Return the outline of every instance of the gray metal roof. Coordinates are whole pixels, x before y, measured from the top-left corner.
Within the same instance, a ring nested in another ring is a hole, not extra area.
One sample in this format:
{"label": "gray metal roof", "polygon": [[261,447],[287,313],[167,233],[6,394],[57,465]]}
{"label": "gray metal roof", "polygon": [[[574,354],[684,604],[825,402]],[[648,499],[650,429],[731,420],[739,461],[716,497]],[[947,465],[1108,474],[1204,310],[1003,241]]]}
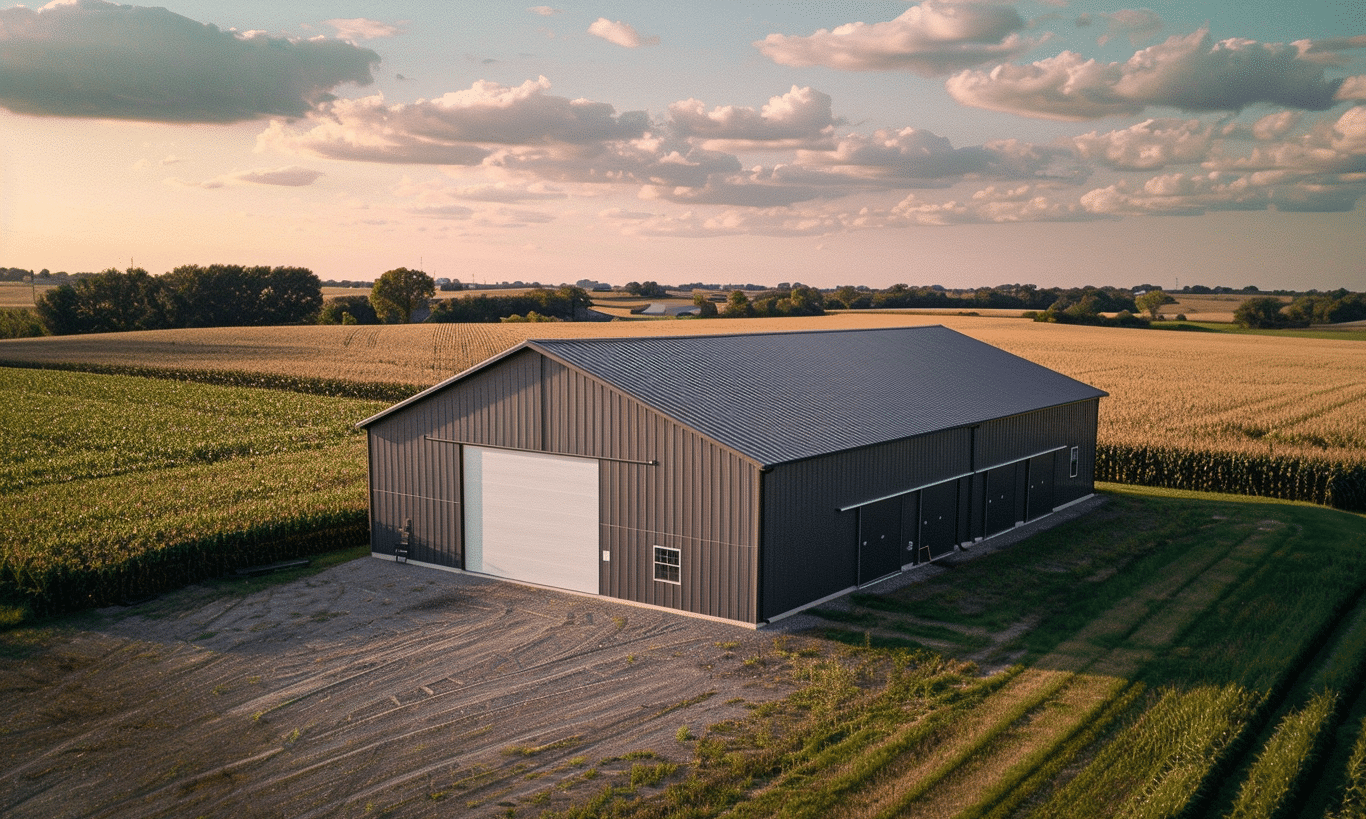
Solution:
{"label": "gray metal roof", "polygon": [[362,427],[447,387],[523,348],[535,349],[591,375],[759,463],[769,466],[1108,395],[1103,391],[940,325],[899,328],[752,334],[582,339],[545,339],[526,342],[359,423]]}
{"label": "gray metal roof", "polygon": [[1101,397],[1108,393],[942,326],[906,328],[682,337],[536,340],[527,344],[599,378],[719,442],[763,464],[771,465],[966,425],[1076,401]]}

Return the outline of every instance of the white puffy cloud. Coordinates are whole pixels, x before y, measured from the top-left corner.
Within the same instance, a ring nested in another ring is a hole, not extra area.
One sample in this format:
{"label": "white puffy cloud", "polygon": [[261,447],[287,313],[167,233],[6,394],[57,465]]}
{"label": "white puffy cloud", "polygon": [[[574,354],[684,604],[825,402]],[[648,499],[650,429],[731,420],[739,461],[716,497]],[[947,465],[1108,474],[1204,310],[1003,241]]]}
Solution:
{"label": "white puffy cloud", "polygon": [[1155,170],[1174,164],[1198,163],[1207,158],[1214,143],[1213,127],[1195,119],[1150,119],[1124,129],[1100,133],[1095,131],[1072,138],[1080,156],[1114,169],[1125,170]]}
{"label": "white puffy cloud", "polygon": [[1298,124],[1304,115],[1299,111],[1282,111],[1267,115],[1258,120],[1252,127],[1251,132],[1255,139],[1266,141],[1280,139]]}
{"label": "white puffy cloud", "polygon": [[1316,40],[1302,40],[1291,43],[1299,50],[1301,58],[1310,61],[1333,65],[1346,63],[1348,59],[1340,52],[1366,48],[1366,34],[1349,37],[1327,38]]}
{"label": "white puffy cloud", "polygon": [[996,141],[980,146],[954,148],[948,139],[927,130],[908,127],[899,129],[879,129],[870,135],[850,134],[840,138],[831,151],[799,151],[798,160],[802,165],[840,170],[867,182],[879,182],[892,187],[922,187],[935,179],[946,185],[970,175],[1009,179],[1046,178],[1064,180],[1079,180],[1087,175],[1085,169],[1077,165],[1070,150],[1029,144],[1011,140]]}
{"label": "white puffy cloud", "polygon": [[944,226],[958,224],[998,224],[1022,222],[1047,222],[1090,221],[1105,216],[1090,212],[1076,204],[1053,201],[1033,187],[1025,185],[1014,188],[997,188],[993,186],[976,192],[968,199],[943,202],[927,202],[912,194],[897,204],[880,222],[886,225]]}
{"label": "white puffy cloud", "polygon": [[1127,37],[1135,46],[1159,33],[1164,26],[1162,19],[1155,12],[1145,9],[1127,9],[1112,13],[1082,14],[1076,21],[1079,27],[1088,26],[1099,20],[1106,21],[1106,31],[1097,40],[1102,45],[1119,36]]}
{"label": "white puffy cloud", "polygon": [[1359,155],[1366,156],[1366,106],[1354,106],[1343,113],[1333,125],[1331,130],[1330,143],[1333,148],[1340,151]]}
{"label": "white puffy cloud", "polygon": [[1236,39],[1213,43],[1206,28],[1185,36],[1175,36],[1160,44],[1138,51],[1125,63],[1099,63],[1069,51],[1025,66],[1005,64],[988,71],[968,70],[951,77],[945,84],[951,95],[962,104],[1044,118],[1079,120],[1115,115],[1137,115],[1150,105],[1165,105],[1189,111],[1236,111],[1256,102],[1306,110],[1324,110],[1333,105],[1342,80],[1325,79],[1323,66],[1301,59],[1295,47]]}
{"label": "white puffy cloud", "polygon": [[704,147],[721,150],[732,150],[817,147],[830,144],[836,126],[844,121],[833,116],[831,96],[808,87],[800,88],[794,85],[788,93],[773,97],[758,111],[751,107],[721,106],[708,111],[702,100],[690,99],[669,105],[670,123],[676,136],[701,140]]}
{"label": "white puffy cloud", "polygon": [[342,41],[323,39],[298,41],[252,32],[243,34],[223,31],[159,8],[124,6],[96,0],[50,4],[37,11],[20,6],[0,10],[0,106],[19,114],[174,122],[234,122],[272,116],[299,116],[328,99],[332,88],[344,83],[371,84],[371,69],[380,59],[376,53]]}
{"label": "white puffy cloud", "polygon": [[1354,75],[1344,79],[1336,94],[1335,99],[1342,101],[1366,101],[1366,75]]}
{"label": "white puffy cloud", "polygon": [[1266,186],[1253,184],[1247,177],[1230,177],[1217,172],[1204,174],[1170,173],[1151,178],[1138,187],[1124,181],[1088,192],[1081,197],[1081,206],[1093,213],[1117,216],[1130,215],[1198,215],[1210,210],[1259,210],[1267,208],[1271,201]]}
{"label": "white puffy cloud", "polygon": [[740,172],[741,165],[735,156],[653,136],[646,136],[638,139],[591,145],[563,145],[500,151],[490,156],[484,163],[490,167],[561,182],[622,184],[696,188],[704,186],[716,176],[724,177]]}
{"label": "white puffy cloud", "polygon": [[620,21],[611,21],[606,18],[600,18],[589,26],[588,33],[601,38],[619,46],[632,49],[644,46],[656,45],[661,41],[658,36],[642,36],[635,28],[628,24]]}
{"label": "white puffy cloud", "polygon": [[326,25],[333,27],[341,38],[354,41],[359,40],[391,37],[403,32],[396,26],[365,18],[337,18],[325,21]]}
{"label": "white puffy cloud", "polygon": [[325,174],[318,171],[297,166],[289,166],[272,169],[256,169],[231,173],[199,182],[189,182],[178,179],[166,180],[179,186],[216,189],[231,185],[252,184],[292,187],[300,187],[310,185]]}
{"label": "white puffy cloud", "polygon": [[1013,8],[988,3],[924,0],[890,21],[869,24],[858,21],[801,37],[774,33],[753,44],[768,58],[785,66],[821,66],[850,71],[905,70],[928,76],[941,75],[987,62],[1013,59],[1037,44],[1018,35],[1026,23]]}
{"label": "white puffy cloud", "polygon": [[258,139],[258,147],[275,147],[324,157],[381,162],[466,165],[478,164],[492,153],[492,146],[524,146],[566,144],[590,145],[606,141],[629,139],[643,134],[648,123],[643,112],[618,114],[609,104],[549,95],[550,82],[543,77],[512,88],[488,81],[476,81],[469,89],[448,93],[439,98],[406,104],[388,104],[379,96],[333,101],[311,114],[302,129],[276,120]]}
{"label": "white puffy cloud", "polygon": [[562,13],[562,10],[549,6],[542,5],[531,7],[528,10],[533,13],[542,16],[551,16]]}

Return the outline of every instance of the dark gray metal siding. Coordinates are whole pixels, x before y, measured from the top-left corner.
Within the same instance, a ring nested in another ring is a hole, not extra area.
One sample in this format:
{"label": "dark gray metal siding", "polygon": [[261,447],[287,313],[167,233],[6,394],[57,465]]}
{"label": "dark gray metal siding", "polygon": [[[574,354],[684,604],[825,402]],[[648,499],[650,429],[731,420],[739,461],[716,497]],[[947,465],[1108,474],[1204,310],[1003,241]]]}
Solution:
{"label": "dark gray metal siding", "polygon": [[839,512],[841,507],[862,503],[971,471],[972,430],[963,428],[776,466],[764,476],[762,616],[765,620],[857,584],[858,573],[856,544],[858,516],[854,510]]}
{"label": "dark gray metal siding", "polygon": [[[601,464],[600,516],[603,548],[611,558],[601,564],[601,587],[603,595],[747,622],[757,622],[757,537],[755,531],[759,469],[747,460],[577,370],[544,358],[546,448],[551,451],[630,461],[659,461],[657,466],[604,460]],[[675,584],[654,580],[653,546],[675,548],[681,551],[681,583]]]}
{"label": "dark gray metal siding", "polygon": [[1053,493],[1053,506],[1060,506],[1091,494],[1094,487],[1094,457],[1098,418],[1099,399],[1090,399],[987,422],[979,426],[977,436],[977,468],[980,469],[1017,460],[1057,447],[1079,447],[1081,457],[1078,474],[1075,478],[1069,476],[1069,461],[1067,449],[1054,460],[1055,469]]}
{"label": "dark gray metal siding", "polygon": [[[957,540],[967,541],[992,533],[987,530],[987,468],[1017,462],[997,473],[1008,482],[1006,492],[1009,508],[1001,513],[1004,529],[1025,518],[1027,457],[1058,447],[1079,446],[1082,457],[1077,478],[1069,478],[1066,448],[1055,459],[1052,506],[1059,506],[1092,493],[1098,398],[986,422],[974,428],[962,428],[776,466],[764,477],[762,617],[767,619],[855,585],[858,581],[857,511],[838,509],[969,473],[955,482],[957,502],[953,510]],[[921,518],[941,512],[927,507],[918,510]]]}

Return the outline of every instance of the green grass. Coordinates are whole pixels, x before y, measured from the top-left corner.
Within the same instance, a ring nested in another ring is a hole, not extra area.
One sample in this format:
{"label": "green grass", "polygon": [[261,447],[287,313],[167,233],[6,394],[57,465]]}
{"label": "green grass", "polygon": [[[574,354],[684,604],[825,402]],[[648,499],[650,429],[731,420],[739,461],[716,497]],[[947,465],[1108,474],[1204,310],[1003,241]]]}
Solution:
{"label": "green grass", "polygon": [[1254,335],[1358,341],[1366,341],[1366,329],[1328,330],[1313,328],[1271,329],[1257,329],[1243,328],[1231,323],[1199,322],[1155,321],[1149,326],[1154,329],[1178,331],[1222,333],[1227,334]]}
{"label": "green grass", "polygon": [[[965,817],[1216,816],[1281,816],[1316,793],[1311,804],[1361,811],[1347,794],[1366,792],[1366,748],[1359,705],[1345,709],[1343,696],[1356,701],[1366,657],[1366,612],[1357,606],[1366,578],[1366,516],[1300,504],[1127,488],[1111,494],[1106,507],[1027,541],[886,594],[858,594],[816,634],[838,640],[834,656],[808,661],[789,656],[799,692],[699,734],[693,760],[660,795],[627,794],[622,788],[594,805],[598,815],[629,817],[875,817],[930,814]],[[895,647],[895,634],[961,638],[964,626],[995,638],[954,644],[952,652],[1015,663],[985,678],[939,652]],[[1326,752],[1339,738],[1346,748],[1337,756]]]}

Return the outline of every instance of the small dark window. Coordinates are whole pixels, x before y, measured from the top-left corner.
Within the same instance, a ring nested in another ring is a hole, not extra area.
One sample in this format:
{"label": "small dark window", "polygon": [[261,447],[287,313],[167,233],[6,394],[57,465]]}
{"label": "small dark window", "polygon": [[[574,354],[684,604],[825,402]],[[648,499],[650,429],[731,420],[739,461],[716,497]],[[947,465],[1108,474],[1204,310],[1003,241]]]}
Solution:
{"label": "small dark window", "polygon": [[672,583],[680,583],[680,576],[681,554],[679,549],[654,546],[654,579]]}
{"label": "small dark window", "polygon": [[1070,451],[1070,477],[1077,477],[1079,469],[1079,447],[1072,447]]}

